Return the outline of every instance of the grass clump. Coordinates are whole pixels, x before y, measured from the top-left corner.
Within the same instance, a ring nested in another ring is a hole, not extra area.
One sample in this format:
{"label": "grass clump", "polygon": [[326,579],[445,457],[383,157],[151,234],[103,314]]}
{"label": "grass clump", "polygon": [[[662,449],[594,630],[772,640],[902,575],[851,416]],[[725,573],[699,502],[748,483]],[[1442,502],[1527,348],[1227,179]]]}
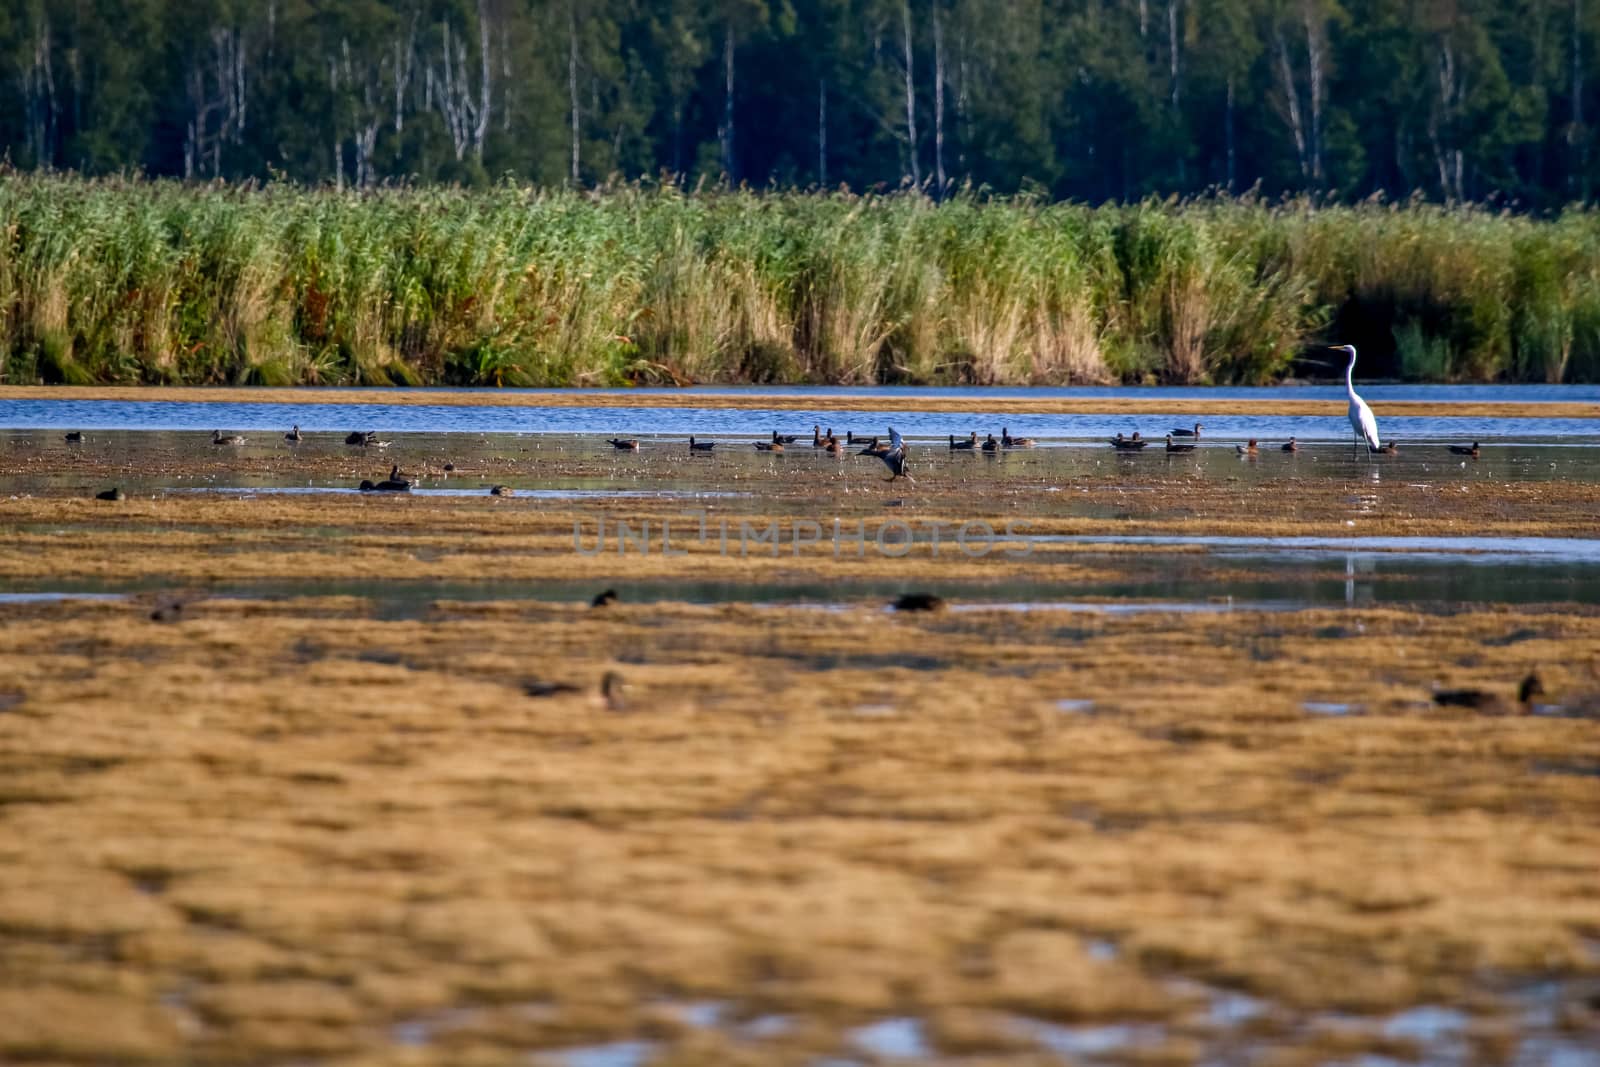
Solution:
{"label": "grass clump", "polygon": [[434,187],[347,193],[282,186],[185,186],[172,182],[1,174],[0,187],[0,374],[6,382],[261,384],[613,385],[646,382],[1053,384],[1120,381],[1265,382],[1283,376],[1303,347],[1335,338],[1361,346],[1365,374],[1443,380],[1590,381],[1600,376],[1600,220],[1578,208],[1546,221],[1479,209],[1373,203],[1347,207],[1223,198],[1090,207],[960,193],[938,204],[915,192],[874,195],[686,191],[634,184],[585,193],[504,185],[481,193]]}

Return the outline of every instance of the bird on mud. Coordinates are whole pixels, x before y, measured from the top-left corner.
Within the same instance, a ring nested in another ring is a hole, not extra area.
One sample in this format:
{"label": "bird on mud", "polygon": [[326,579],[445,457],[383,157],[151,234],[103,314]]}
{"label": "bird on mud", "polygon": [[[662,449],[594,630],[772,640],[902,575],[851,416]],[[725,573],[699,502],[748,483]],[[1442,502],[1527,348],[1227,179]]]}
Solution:
{"label": "bird on mud", "polygon": [[615,438],[608,439],[608,443],[612,445],[614,449],[621,450],[625,450],[638,451],[640,446],[638,439],[620,439]]}
{"label": "bird on mud", "polygon": [[761,441],[753,442],[753,446],[758,451],[782,454],[785,449],[784,443],[776,441]]}
{"label": "bird on mud", "polygon": [[212,445],[236,446],[245,444],[245,437],[238,435],[229,435],[225,436],[221,434],[220,430],[213,430]]}
{"label": "bird on mud", "polygon": [[888,451],[878,451],[871,448],[864,449],[856,454],[874,456],[882,460],[891,472],[891,476],[887,481],[892,482],[898,478],[904,477],[915,485],[915,480],[908,472],[908,459],[909,447],[898,432],[892,426],[888,428],[890,444]]}
{"label": "bird on mud", "polygon": [[798,435],[780,435],[776,430],[772,430],[772,442],[780,444],[794,444],[798,439]]}
{"label": "bird on mud", "polygon": [[292,427],[291,431],[284,435],[285,439],[292,443],[298,443],[303,440],[303,436],[300,431],[297,424]]}
{"label": "bird on mud", "polygon": [[1008,449],[1015,448],[1032,448],[1036,446],[1036,440],[1031,438],[1014,437],[1010,435],[1008,427],[1002,427],[1001,446]]}
{"label": "bird on mud", "polygon": [[954,435],[949,435],[949,449],[953,451],[971,451],[976,449],[978,445],[978,441],[976,431],[971,431],[969,438],[965,440],[957,440]]}
{"label": "bird on mud", "polygon": [[900,595],[890,605],[893,610],[900,612],[936,612],[944,610],[946,605],[944,600],[935,594],[923,592],[913,592]]}
{"label": "bird on mud", "polygon": [[990,432],[980,447],[982,452],[989,453],[996,453],[1000,448],[1000,442]]}
{"label": "bird on mud", "polygon": [[1398,455],[1398,442],[1392,439],[1376,448],[1369,447],[1369,455]]}
{"label": "bird on mud", "polygon": [[1120,431],[1115,438],[1110,439],[1109,443],[1118,451],[1138,451],[1146,447],[1149,442],[1140,438],[1137,431],[1132,438],[1126,438]]}
{"label": "bird on mud", "polygon": [[1190,437],[1199,438],[1203,429],[1203,425],[1197,422],[1192,429],[1175,428],[1170,431],[1171,436],[1178,437]]}
{"label": "bird on mud", "polygon": [[1168,434],[1166,438],[1165,447],[1166,452],[1174,454],[1182,454],[1193,453],[1196,449],[1196,445],[1189,443],[1175,444],[1172,439],[1172,435]]}
{"label": "bird on mud", "polygon": [[689,438],[689,448],[691,452],[711,452],[715,447],[717,442],[711,441],[703,441],[697,442],[692,434]]}
{"label": "bird on mud", "polygon": [[1477,458],[1480,456],[1480,443],[1475,441],[1471,446],[1453,445],[1448,446],[1450,454]]}
{"label": "bird on mud", "polygon": [[854,444],[860,445],[865,444],[865,451],[877,454],[881,454],[890,450],[890,445],[881,443],[879,438],[875,436],[868,440],[863,437],[857,437]]}
{"label": "bird on mud", "polygon": [[1531,711],[1533,697],[1544,694],[1545,690],[1536,672],[1530,672],[1519,685],[1515,706],[1498,694],[1484,690],[1472,688],[1438,690],[1433,695],[1433,702],[1440,707],[1461,707],[1489,714],[1525,714]]}
{"label": "bird on mud", "polygon": [[1251,438],[1244,444],[1236,444],[1236,452],[1242,456],[1257,456],[1259,449],[1257,439]]}
{"label": "bird on mud", "polygon": [[1299,447],[1296,438],[1292,436],[1289,440],[1280,447],[1283,452],[1295,453],[1299,451]]}
{"label": "bird on mud", "polygon": [[360,446],[366,446],[376,441],[377,435],[376,431],[353,431],[346,435],[343,442],[347,445]]}
{"label": "bird on mud", "polygon": [[1370,450],[1376,451],[1382,449],[1376,420],[1371,408],[1353,389],[1353,370],[1357,360],[1357,350],[1353,345],[1333,346],[1333,350],[1347,352],[1349,359],[1345,375],[1348,404],[1347,417],[1352,427],[1353,437],[1353,456],[1363,438]]}
{"label": "bird on mud", "polygon": [[119,487],[115,487],[96,494],[96,499],[104,501],[122,501],[126,499],[126,493]]}
{"label": "bird on mud", "polygon": [[64,434],[64,440],[69,443],[81,443],[83,440],[83,435],[81,431],[70,431]]}

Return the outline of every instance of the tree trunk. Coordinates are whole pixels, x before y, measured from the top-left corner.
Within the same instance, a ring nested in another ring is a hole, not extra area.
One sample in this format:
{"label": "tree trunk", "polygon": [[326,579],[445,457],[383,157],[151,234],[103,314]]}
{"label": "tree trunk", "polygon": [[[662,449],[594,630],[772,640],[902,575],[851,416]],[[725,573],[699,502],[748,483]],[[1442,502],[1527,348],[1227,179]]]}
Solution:
{"label": "tree trunk", "polygon": [[492,68],[490,54],[490,21],[486,0],[478,0],[477,6],[480,42],[480,71],[479,104],[476,127],[474,133],[474,150],[477,161],[482,162],[487,131],[490,123],[492,90]]}
{"label": "tree trunk", "polygon": [[1300,110],[1297,87],[1286,41],[1280,28],[1274,31],[1274,38],[1276,65],[1283,94],[1285,98],[1287,117],[1296,148],[1298,164],[1303,179],[1309,177],[1309,164],[1306,135]]}
{"label": "tree trunk", "polygon": [[935,60],[935,176],[938,195],[941,199],[945,192],[946,180],[943,156],[944,152],[944,126],[943,122],[945,77],[942,26],[940,11],[942,0],[933,0],[933,21]]}
{"label": "tree trunk", "polygon": [[1226,81],[1225,125],[1226,163],[1226,188],[1230,194],[1235,191],[1236,185],[1235,108],[1234,79],[1231,74]]}
{"label": "tree trunk", "polygon": [[570,179],[575,188],[580,183],[580,115],[577,83],[578,61],[578,51],[575,0],[569,3],[569,40],[568,73],[569,105],[571,136],[571,148]]}
{"label": "tree trunk", "polygon": [[1572,47],[1572,142],[1576,155],[1577,190],[1579,198],[1587,200],[1589,193],[1588,155],[1588,133],[1585,127],[1583,105],[1582,22],[1582,0],[1573,0]]}
{"label": "tree trunk", "polygon": [[1317,18],[1313,9],[1316,0],[1302,0],[1302,11],[1307,40],[1310,117],[1309,155],[1311,176],[1314,185],[1319,188],[1323,185],[1322,142],[1322,120],[1325,74],[1325,24]]}
{"label": "tree trunk", "polygon": [[724,35],[725,96],[723,120],[719,132],[721,142],[723,171],[730,185],[736,184],[734,109],[735,79],[735,56],[733,24],[730,20],[725,22]]}
{"label": "tree trunk", "polygon": [[826,79],[818,79],[818,133],[817,137],[818,149],[818,180],[819,188],[825,189],[827,185],[827,102]]}
{"label": "tree trunk", "polygon": [[912,186],[920,186],[921,182],[915,114],[913,49],[910,0],[902,0],[907,136]]}

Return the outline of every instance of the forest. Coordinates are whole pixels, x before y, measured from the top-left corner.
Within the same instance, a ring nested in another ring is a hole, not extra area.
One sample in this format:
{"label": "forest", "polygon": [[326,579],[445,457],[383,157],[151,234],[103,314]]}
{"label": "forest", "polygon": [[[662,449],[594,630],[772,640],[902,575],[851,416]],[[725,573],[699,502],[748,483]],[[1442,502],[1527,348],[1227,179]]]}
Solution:
{"label": "forest", "polygon": [[0,149],[11,167],[196,179],[275,179],[345,188],[396,182],[591,187],[620,179],[877,192],[915,185],[937,198],[960,188],[1095,203],[1214,192],[1306,195],[1349,202],[1375,196],[1492,203],[1537,213],[1588,200],[1595,188],[1599,0],[591,0],[9,0],[0,10]]}

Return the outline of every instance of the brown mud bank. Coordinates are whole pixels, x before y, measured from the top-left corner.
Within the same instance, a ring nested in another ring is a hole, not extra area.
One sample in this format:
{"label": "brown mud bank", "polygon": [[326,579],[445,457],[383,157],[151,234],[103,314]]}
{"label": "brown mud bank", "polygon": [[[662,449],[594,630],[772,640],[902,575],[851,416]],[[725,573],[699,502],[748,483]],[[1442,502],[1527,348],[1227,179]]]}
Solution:
{"label": "brown mud bank", "polygon": [[[222,387],[0,386],[0,400],[108,400],[130,402],[246,403],[480,407],[562,407],[695,408],[795,411],[904,411],[1012,414],[1166,414],[1179,415],[1340,416],[1346,407],[1343,400],[1296,399],[1288,387],[1282,395],[1258,399],[1131,397],[1100,398],[988,396],[979,391],[961,396],[877,395],[868,390],[841,395],[765,394],[757,390],[683,393],[634,390],[522,392],[483,390],[303,389],[256,387]],[[1382,405],[1385,417],[1444,416],[1479,418],[1600,418],[1600,405],[1584,402],[1467,401],[1446,403],[1385,400]]]}
{"label": "brown mud bank", "polygon": [[[380,621],[361,599],[195,600],[165,623],[149,618],[156,601],[0,606],[0,1060],[13,1063],[512,1063],[534,1051],[622,1042],[651,1062],[804,1064],[835,1053],[871,1060],[896,1047],[924,1060],[1037,1065],[1089,1046],[1097,1062],[1184,1063],[1274,1051],[1276,1064],[1317,1063],[1367,1052],[1412,1058],[1435,1046],[1393,1020],[1445,1013],[1475,1060],[1501,1062],[1553,1040],[1591,1049],[1600,1035],[1600,726],[1594,673],[1600,615],[1588,609],[1490,610],[1453,617],[1384,610],[1234,613],[1221,622],[1170,615],[836,612],[621,604],[597,610],[535,602],[439,603],[421,619]],[[1548,690],[1531,714],[1488,715],[1433,705],[1434,685],[1480,685],[1505,696],[1532,669]],[[624,707],[608,708],[595,689],[605,670],[622,674]],[[570,694],[527,696],[530,680],[574,684]]]}

